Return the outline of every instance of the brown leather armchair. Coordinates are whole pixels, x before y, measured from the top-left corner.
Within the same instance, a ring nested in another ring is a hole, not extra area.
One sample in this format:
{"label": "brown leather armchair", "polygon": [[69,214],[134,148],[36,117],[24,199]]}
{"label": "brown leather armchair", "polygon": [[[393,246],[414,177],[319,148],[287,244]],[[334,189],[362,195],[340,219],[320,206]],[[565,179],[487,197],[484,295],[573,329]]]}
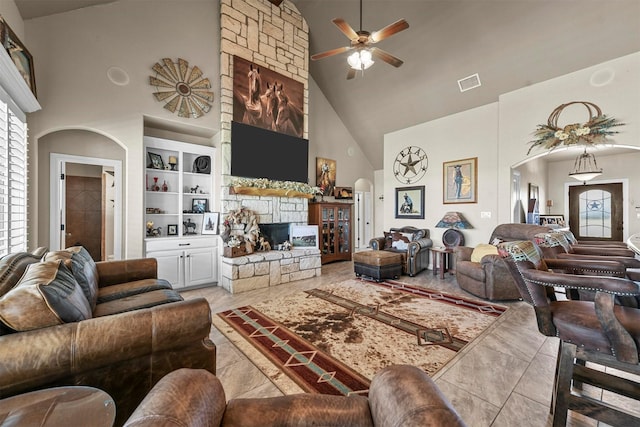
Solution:
{"label": "brown leather armchair", "polygon": [[[539,248],[531,241],[501,243],[500,249],[524,301],[534,306],[539,331],[544,335],[560,339],[555,383],[551,408],[554,427],[565,426],[569,409],[611,425],[640,425],[640,417],[615,405],[615,397],[604,402],[593,398],[582,392],[582,384],[588,384],[618,395],[640,400],[640,382],[636,379],[622,378],[614,371],[619,370],[638,375],[640,371],[638,347],[640,343],[640,309],[615,304],[615,297],[640,297],[640,286],[633,281],[623,278],[563,274],[549,271]],[[594,301],[556,300],[554,291],[556,287],[587,290],[595,293]],[[585,362],[593,362],[598,365],[615,368],[611,370],[595,369]]]}
{"label": "brown leather armchair", "polygon": [[440,426],[453,427],[465,425],[453,407],[426,373],[415,366],[403,365],[392,365],[378,372],[371,381],[368,397],[358,395],[350,396],[340,396],[317,394],[298,394],[266,398],[254,398],[232,399],[226,403],[223,387],[217,377],[204,370],[181,369],[168,374],[158,383],[126,422],[126,427],[140,427],[164,425],[201,426],[233,426],[252,427],[320,425],[325,427],[340,426],[361,427],[382,426],[401,426],[405,427]]}
{"label": "brown leather armchair", "polygon": [[[511,300],[520,298],[520,294],[502,258],[497,255],[485,255],[480,262],[473,262],[471,259],[474,248],[464,246],[454,247],[456,274],[456,279],[460,287],[473,295],[490,300]],[[533,240],[536,234],[548,231],[550,227],[528,224],[510,223],[498,225],[492,233],[488,243],[522,240]]]}
{"label": "brown leather armchair", "polygon": [[[430,249],[433,245],[433,241],[430,238],[430,231],[427,229],[421,229],[409,226],[398,228],[390,228],[390,233],[385,233],[385,237],[377,237],[370,240],[369,245],[372,250],[384,250],[402,254],[402,273],[410,276],[414,276],[418,273],[428,268]],[[406,243],[406,249],[399,249],[393,246],[393,235],[399,233],[407,236],[411,236]]]}

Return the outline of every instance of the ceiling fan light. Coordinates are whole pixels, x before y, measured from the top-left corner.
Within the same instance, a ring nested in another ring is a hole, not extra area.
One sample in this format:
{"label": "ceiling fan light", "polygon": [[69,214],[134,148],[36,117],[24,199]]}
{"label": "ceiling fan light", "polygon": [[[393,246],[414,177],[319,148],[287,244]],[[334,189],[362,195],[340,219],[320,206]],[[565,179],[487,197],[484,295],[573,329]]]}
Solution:
{"label": "ceiling fan light", "polygon": [[368,49],[362,49],[354,52],[348,56],[347,61],[351,68],[358,70],[364,70],[369,68],[374,64],[371,53]]}

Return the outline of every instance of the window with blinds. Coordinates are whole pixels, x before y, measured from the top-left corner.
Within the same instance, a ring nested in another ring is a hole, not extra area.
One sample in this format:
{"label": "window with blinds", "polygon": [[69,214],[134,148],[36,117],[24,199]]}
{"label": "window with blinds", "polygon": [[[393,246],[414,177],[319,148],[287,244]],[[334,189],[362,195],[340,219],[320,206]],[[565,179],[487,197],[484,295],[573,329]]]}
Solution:
{"label": "window with blinds", "polygon": [[13,113],[5,102],[0,101],[0,256],[26,250],[27,244],[27,147],[27,130],[26,123]]}

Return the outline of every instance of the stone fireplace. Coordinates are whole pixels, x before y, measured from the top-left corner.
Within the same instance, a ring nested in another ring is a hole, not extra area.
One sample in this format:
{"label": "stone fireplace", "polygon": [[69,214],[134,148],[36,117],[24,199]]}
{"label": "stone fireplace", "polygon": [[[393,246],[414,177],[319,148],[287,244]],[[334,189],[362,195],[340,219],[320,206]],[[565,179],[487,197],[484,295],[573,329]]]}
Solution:
{"label": "stone fireplace", "polygon": [[[308,199],[301,197],[278,197],[274,196],[237,194],[231,189],[231,125],[233,117],[233,57],[237,56],[300,82],[304,84],[304,124],[303,137],[308,139],[308,71],[309,37],[307,24],[293,3],[285,1],[278,7],[266,0],[220,0],[221,25],[220,94],[221,112],[220,147],[222,184],[220,197],[222,214],[244,207],[259,214],[259,224],[291,224],[306,225],[308,220]],[[220,285],[232,293],[281,284],[321,275],[320,249],[294,249],[290,251],[255,252],[249,255],[235,258],[222,258]]]}

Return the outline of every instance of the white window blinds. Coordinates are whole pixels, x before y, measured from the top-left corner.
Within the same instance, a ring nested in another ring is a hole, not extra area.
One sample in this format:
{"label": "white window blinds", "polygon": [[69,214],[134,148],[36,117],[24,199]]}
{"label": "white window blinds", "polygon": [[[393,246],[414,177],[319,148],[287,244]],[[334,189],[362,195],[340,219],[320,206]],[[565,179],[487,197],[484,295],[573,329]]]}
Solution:
{"label": "white window blinds", "polygon": [[6,103],[0,101],[0,256],[26,250],[27,244],[27,237],[26,233],[27,221],[27,132],[26,123],[13,113]]}

